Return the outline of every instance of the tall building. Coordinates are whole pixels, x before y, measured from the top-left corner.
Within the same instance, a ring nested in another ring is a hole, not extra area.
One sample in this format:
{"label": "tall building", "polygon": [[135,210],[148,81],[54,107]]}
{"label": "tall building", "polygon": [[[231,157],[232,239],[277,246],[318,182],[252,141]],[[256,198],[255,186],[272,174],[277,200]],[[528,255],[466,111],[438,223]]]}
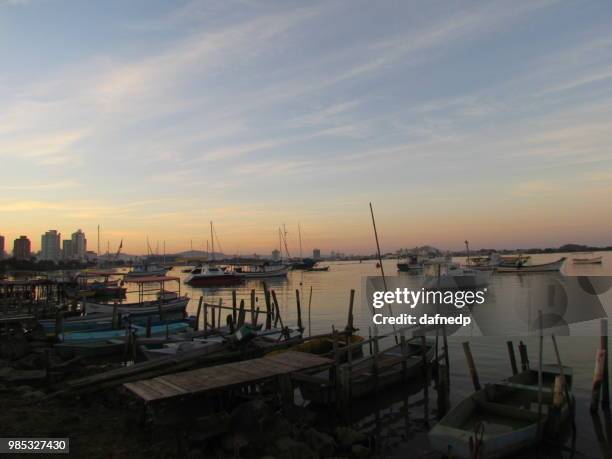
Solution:
{"label": "tall building", "polygon": [[61,235],[55,230],[50,230],[41,236],[41,252],[40,259],[44,260],[59,261],[61,254],[60,243],[61,239]]}
{"label": "tall building", "polygon": [[4,258],[5,250],[5,240],[4,236],[0,235],[0,259]]}
{"label": "tall building", "polygon": [[66,239],[68,240],[63,240],[62,245],[62,259],[65,260],[69,260],[73,259],[74,255],[74,253],[72,245],[72,240],[70,239]]}
{"label": "tall building", "polygon": [[320,249],[313,249],[313,259],[317,260],[321,259],[321,253]]}
{"label": "tall building", "polygon": [[86,258],[87,246],[87,241],[84,233],[80,228],[76,232],[71,235],[71,241],[73,252],[73,257],[83,262]]}
{"label": "tall building", "polygon": [[280,260],[280,251],[278,249],[274,249],[272,252],[271,257],[272,255],[272,260],[276,261],[279,260]]}
{"label": "tall building", "polygon": [[27,236],[22,235],[17,239],[14,240],[13,253],[14,258],[19,260],[23,260],[31,258],[31,243]]}

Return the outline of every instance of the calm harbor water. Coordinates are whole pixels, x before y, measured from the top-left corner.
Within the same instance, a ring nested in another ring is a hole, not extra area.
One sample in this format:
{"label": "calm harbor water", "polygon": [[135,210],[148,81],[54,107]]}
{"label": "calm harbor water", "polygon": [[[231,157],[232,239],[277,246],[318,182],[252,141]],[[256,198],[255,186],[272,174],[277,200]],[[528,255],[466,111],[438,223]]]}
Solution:
{"label": "calm harbor water", "polygon": [[[331,262],[329,272],[291,271],[286,279],[271,279],[267,281],[268,287],[276,291],[284,324],[296,325],[296,310],[295,289],[300,290],[304,325],[308,327],[308,304],[312,287],[310,332],[314,334],[330,332],[332,325],[341,330],[346,325],[350,290],[355,289],[355,325],[365,337],[372,324],[366,305],[361,301],[363,277],[380,275],[375,260],[361,262]],[[598,345],[599,319],[572,326],[572,336],[560,336],[558,340],[563,364],[573,367],[574,375],[573,391],[577,401],[576,422],[577,426],[576,457],[610,457],[597,438],[597,430],[589,411],[590,396],[596,349]],[[456,403],[473,391],[461,344],[466,338],[470,341],[481,382],[494,382],[509,375],[511,371],[505,341],[512,339],[517,346],[520,339],[528,345],[531,366],[537,365],[538,351],[538,338],[531,336],[482,336],[475,330],[461,330],[460,334],[448,338],[451,363],[451,402]],[[415,421],[424,414],[422,407],[411,406],[407,412],[415,414],[407,423],[401,388],[399,394],[385,394],[389,400],[367,401],[365,408],[355,407],[354,414],[356,423],[366,429],[371,428],[380,434],[378,448],[380,456],[400,455],[415,448],[422,454],[428,453],[425,428]],[[612,252],[599,252],[594,254],[549,254],[532,256],[532,264],[538,264],[556,260],[562,256],[568,257],[562,272],[569,275],[612,275]],[[195,314],[198,299],[202,294],[208,303],[217,303],[221,297],[225,305],[231,305],[232,288],[193,288],[181,283],[181,289],[191,296],[190,312]],[[524,282],[524,276],[536,275],[497,274],[492,276],[490,286],[497,298],[512,297],[513,291]],[[256,289],[259,306],[264,310],[262,282],[257,280],[235,287],[239,301],[243,298],[248,308],[251,289]],[[572,265],[572,257],[591,257],[597,255],[604,256],[603,265]],[[555,362],[553,346],[549,338],[544,340],[544,362]],[[383,265],[387,276],[396,276],[396,260],[385,260]],[[608,291],[602,298],[609,315],[612,302],[612,291]],[[169,274],[186,278],[181,267],[175,267]],[[535,457],[542,454],[538,450],[520,457]],[[571,457],[570,453],[555,451],[557,457]],[[413,395],[410,402],[417,402],[422,395]],[[608,436],[612,438],[612,427],[608,426]],[[435,394],[429,404],[435,407]],[[418,286],[418,277],[414,281]]]}

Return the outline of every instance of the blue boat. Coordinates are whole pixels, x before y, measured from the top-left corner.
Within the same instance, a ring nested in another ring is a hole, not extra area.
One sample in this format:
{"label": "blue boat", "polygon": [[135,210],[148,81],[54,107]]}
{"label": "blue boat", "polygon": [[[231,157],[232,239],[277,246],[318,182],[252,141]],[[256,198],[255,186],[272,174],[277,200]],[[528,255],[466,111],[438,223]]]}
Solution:
{"label": "blue boat", "polygon": [[[95,342],[106,341],[126,337],[126,329],[114,329],[103,329],[84,331],[68,332],[60,336],[60,340],[65,343],[74,342]],[[187,321],[183,320],[179,321],[159,322],[151,326],[151,336],[162,335],[167,333],[171,334],[185,331],[191,324]],[[138,336],[146,336],[146,326],[132,325],[131,328]]]}

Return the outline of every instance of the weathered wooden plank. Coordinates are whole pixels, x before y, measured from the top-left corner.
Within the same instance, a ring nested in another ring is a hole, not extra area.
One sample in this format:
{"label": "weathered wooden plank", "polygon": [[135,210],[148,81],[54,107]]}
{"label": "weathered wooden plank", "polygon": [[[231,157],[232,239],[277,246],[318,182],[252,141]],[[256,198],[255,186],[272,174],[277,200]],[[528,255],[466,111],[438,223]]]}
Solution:
{"label": "weathered wooden plank", "polygon": [[248,384],[275,377],[290,374],[302,370],[306,370],[331,364],[331,360],[318,356],[294,352],[287,352],[273,356],[232,363],[153,378],[124,384],[126,388],[145,401],[153,401],[172,398],[177,396],[191,394],[199,394],[211,391],[216,391],[244,384]]}

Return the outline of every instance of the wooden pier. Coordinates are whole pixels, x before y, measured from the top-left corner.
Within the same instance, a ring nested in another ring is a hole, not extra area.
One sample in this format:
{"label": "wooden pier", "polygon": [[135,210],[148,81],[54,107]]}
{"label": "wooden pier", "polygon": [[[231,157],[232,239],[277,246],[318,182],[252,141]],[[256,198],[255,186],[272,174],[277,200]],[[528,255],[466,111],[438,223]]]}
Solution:
{"label": "wooden pier", "polygon": [[272,379],[290,376],[297,372],[329,367],[333,364],[333,360],[306,353],[288,351],[280,354],[251,360],[237,362],[153,378],[124,384],[124,387],[147,403],[159,401],[165,401],[178,397],[216,393],[242,386],[254,384]]}

